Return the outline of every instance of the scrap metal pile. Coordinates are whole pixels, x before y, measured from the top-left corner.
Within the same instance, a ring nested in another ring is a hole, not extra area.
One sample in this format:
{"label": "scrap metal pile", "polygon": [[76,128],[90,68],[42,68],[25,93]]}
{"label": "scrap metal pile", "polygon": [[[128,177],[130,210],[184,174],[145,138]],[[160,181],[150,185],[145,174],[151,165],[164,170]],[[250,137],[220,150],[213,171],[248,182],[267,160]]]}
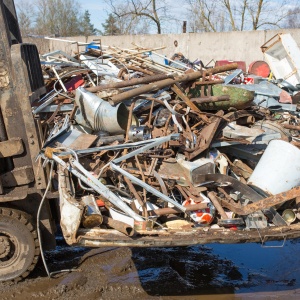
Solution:
{"label": "scrap metal pile", "polygon": [[[147,245],[138,240],[150,236],[150,245],[174,245],[213,242],[240,242],[261,240],[271,231],[275,238],[299,236],[298,210],[300,191],[300,155],[299,144],[300,120],[297,108],[298,90],[297,82],[289,82],[289,78],[300,80],[299,74],[294,72],[291,77],[267,78],[243,72],[236,63],[204,68],[202,63],[192,63],[181,54],[174,55],[172,61],[157,53],[157,49],[146,49],[136,45],[131,49],[122,49],[91,44],[74,58],[60,51],[40,56],[48,93],[37,102],[32,104],[34,115],[40,118],[45,138],[39,157],[43,159],[45,167],[49,161],[54,165],[53,182],[59,192],[62,228],[65,239],[69,244],[80,243],[95,245],[95,239],[121,245],[126,236],[138,246]],[[154,243],[156,236],[165,238],[165,244]]]}

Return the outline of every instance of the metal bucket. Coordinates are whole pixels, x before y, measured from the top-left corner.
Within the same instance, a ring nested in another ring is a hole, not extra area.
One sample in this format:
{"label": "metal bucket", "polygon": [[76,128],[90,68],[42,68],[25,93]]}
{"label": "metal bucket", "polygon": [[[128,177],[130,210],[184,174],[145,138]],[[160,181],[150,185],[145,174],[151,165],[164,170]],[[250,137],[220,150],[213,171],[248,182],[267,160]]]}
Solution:
{"label": "metal bucket", "polygon": [[77,110],[75,117],[76,122],[82,125],[90,128],[96,131],[102,130],[110,133],[111,134],[116,134],[125,132],[127,125],[129,114],[129,112],[125,104],[121,103],[116,106],[112,106],[106,101],[98,97],[94,94],[85,90],[84,88],[80,87],[76,90],[75,101],[79,108]]}
{"label": "metal bucket", "polygon": [[272,195],[287,191],[296,186],[300,186],[300,150],[296,147],[289,143],[281,140],[272,140],[269,144],[249,179],[247,183],[255,189],[262,192]]}

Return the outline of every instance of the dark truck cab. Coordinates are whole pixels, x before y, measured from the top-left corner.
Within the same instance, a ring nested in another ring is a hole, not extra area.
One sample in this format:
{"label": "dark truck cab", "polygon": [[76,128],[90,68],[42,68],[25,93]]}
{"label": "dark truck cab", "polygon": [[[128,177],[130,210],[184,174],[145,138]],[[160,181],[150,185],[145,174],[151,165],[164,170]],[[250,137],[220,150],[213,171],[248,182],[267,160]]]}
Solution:
{"label": "dark truck cab", "polygon": [[[0,281],[21,278],[27,276],[37,263],[40,252],[36,229],[36,220],[37,212],[46,184],[46,174],[39,161],[35,160],[41,146],[41,133],[40,120],[33,117],[31,110],[31,103],[45,93],[45,89],[39,57],[36,46],[32,44],[22,43],[15,7],[13,1],[0,0],[0,120],[0,167],[1,171],[0,180]],[[49,204],[43,206],[41,217],[43,235],[46,241],[45,247],[49,249],[55,247],[54,229]]]}

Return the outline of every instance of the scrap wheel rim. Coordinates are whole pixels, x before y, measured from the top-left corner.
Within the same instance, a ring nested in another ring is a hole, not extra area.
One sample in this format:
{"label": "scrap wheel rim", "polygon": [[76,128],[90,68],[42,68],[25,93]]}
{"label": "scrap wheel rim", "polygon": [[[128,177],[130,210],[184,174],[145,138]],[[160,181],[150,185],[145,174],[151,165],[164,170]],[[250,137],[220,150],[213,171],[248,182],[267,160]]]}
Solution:
{"label": "scrap wheel rim", "polygon": [[9,235],[8,233],[0,232],[0,268],[6,268],[14,264],[15,260],[16,261],[20,254],[20,249],[19,245],[17,241],[14,237]]}

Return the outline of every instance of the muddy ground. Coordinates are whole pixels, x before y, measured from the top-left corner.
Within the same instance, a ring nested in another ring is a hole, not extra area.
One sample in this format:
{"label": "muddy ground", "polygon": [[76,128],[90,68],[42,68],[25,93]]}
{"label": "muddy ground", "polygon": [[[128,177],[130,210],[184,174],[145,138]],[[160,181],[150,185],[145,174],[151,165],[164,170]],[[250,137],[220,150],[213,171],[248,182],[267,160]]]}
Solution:
{"label": "muddy ground", "polygon": [[51,272],[72,268],[73,272],[54,274],[53,278],[49,279],[41,262],[25,281],[14,284],[0,284],[0,300],[13,299],[67,299],[137,299],[261,299],[300,299],[300,239],[285,243],[284,247],[272,248],[263,248],[258,244],[226,245],[211,245],[175,248],[152,248],[148,249],[114,248],[88,249],[68,247],[59,237],[56,251],[46,252],[46,259]]}

